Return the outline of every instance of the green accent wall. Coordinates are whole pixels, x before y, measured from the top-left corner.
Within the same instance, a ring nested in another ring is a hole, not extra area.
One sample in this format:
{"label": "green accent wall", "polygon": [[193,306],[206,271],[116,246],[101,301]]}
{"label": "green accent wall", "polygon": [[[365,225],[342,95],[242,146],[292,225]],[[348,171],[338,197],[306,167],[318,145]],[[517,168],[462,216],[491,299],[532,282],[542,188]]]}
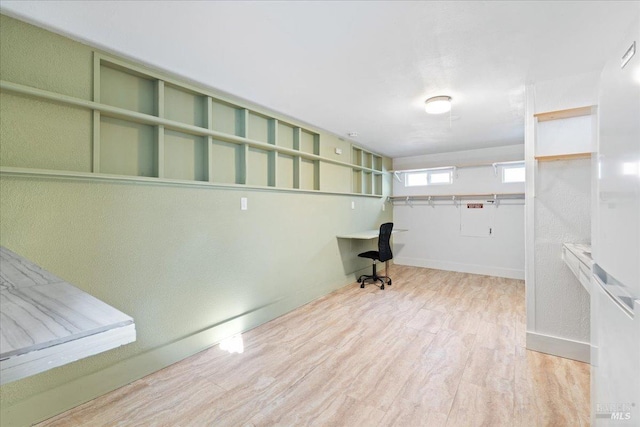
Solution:
{"label": "green accent wall", "polygon": [[[79,178],[7,173],[0,174],[0,244],[135,318],[137,342],[0,387],[0,418],[2,426],[27,425],[54,415],[209,347],[228,335],[245,331],[354,281],[355,275],[370,269],[369,262],[355,255],[373,244],[337,239],[336,234],[374,228],[391,219],[391,209],[381,210],[391,186],[390,174],[379,175],[382,197],[285,191],[293,187],[296,168],[310,169],[298,187],[313,189],[317,178],[325,191],[351,192],[353,170],[323,161],[315,169],[312,161],[279,154],[269,161],[269,152],[248,149],[248,184],[269,185],[269,166],[273,160],[284,173],[278,175],[276,188],[196,186],[93,179],[90,175],[93,160],[92,143],[93,115],[91,111],[4,92],[0,92],[0,167],[83,172]],[[93,100],[93,48],[0,14],[0,79],[87,100]],[[101,116],[100,160],[114,170],[106,173],[158,176],[159,166],[167,178],[208,181],[207,164],[170,162],[166,159],[191,159],[206,156],[207,138],[165,131],[164,166],[148,160],[156,157],[156,127]],[[218,182],[235,184],[242,145],[212,141],[212,174]],[[167,109],[162,115],[201,125],[207,122],[199,107],[205,100],[170,86],[163,95],[191,107],[184,109]],[[320,137],[320,155],[337,158],[332,147],[342,148],[346,162],[351,163],[352,145],[320,130],[313,130]],[[233,109],[216,101],[212,102],[213,128],[235,132]],[[106,97],[109,78],[101,84],[102,102],[154,113],[158,104]],[[266,136],[270,125],[262,116],[249,116],[250,132]],[[283,144],[295,145],[292,126],[279,123],[277,129]],[[304,131],[299,145],[306,150],[318,149],[312,135]],[[130,84],[146,91],[155,91],[154,85],[131,78]],[[240,197],[248,197],[248,211],[240,211]],[[134,133],[136,145],[122,144]],[[390,169],[390,159],[383,158],[382,170]]]}

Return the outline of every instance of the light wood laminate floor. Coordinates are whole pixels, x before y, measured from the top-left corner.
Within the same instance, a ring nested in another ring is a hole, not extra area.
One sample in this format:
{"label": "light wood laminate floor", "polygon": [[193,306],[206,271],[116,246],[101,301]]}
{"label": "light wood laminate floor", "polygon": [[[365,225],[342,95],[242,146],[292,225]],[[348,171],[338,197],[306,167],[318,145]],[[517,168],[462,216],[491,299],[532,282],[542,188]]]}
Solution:
{"label": "light wood laminate floor", "polygon": [[363,290],[355,283],[244,334],[243,354],[230,354],[216,346],[40,424],[44,426],[175,426],[301,426],[587,426],[589,422],[589,365],[531,351],[525,349],[525,319],[524,286],[523,281],[395,265],[389,270],[394,284],[382,291],[370,284]]}

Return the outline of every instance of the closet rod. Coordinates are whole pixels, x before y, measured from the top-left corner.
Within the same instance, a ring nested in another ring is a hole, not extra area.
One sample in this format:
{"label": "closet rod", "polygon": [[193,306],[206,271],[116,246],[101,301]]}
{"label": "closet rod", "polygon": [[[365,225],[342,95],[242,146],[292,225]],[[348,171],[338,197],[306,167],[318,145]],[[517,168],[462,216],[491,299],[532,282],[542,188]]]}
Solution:
{"label": "closet rod", "polygon": [[481,193],[479,194],[450,194],[428,195],[405,195],[389,196],[389,201],[394,201],[398,200],[403,201],[412,200],[453,200],[485,198],[498,199],[524,199],[525,193]]}

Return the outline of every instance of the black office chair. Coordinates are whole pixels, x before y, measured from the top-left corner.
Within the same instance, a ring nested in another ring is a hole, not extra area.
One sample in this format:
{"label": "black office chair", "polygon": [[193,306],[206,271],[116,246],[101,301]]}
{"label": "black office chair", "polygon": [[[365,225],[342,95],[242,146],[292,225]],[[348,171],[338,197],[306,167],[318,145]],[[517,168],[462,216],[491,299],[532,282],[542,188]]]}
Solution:
{"label": "black office chair", "polygon": [[373,260],[373,268],[372,275],[361,275],[356,282],[361,283],[361,288],[365,288],[365,282],[369,280],[373,283],[381,282],[380,290],[385,288],[385,278],[388,282],[388,286],[392,284],[392,280],[387,276],[378,276],[376,269],[376,261],[384,262],[393,258],[393,256],[390,245],[390,239],[393,227],[393,223],[385,223],[380,226],[380,229],[378,243],[378,251],[369,251],[358,254],[359,257],[368,258]]}

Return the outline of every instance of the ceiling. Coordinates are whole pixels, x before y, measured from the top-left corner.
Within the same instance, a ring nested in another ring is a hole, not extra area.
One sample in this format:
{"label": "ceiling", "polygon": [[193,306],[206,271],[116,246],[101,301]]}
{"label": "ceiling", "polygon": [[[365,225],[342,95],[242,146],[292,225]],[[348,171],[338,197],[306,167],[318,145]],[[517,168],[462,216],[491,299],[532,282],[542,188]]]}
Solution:
{"label": "ceiling", "polygon": [[[2,12],[107,50],[221,90],[311,124],[390,157],[398,157],[502,146],[523,143],[524,84],[580,73],[599,71],[621,32],[640,12],[640,2],[545,2],[469,2],[339,1],[314,2],[112,1],[1,1]],[[452,115],[428,116],[424,111],[424,99],[437,95],[453,96]],[[358,132],[358,137],[348,138],[348,132]]]}

